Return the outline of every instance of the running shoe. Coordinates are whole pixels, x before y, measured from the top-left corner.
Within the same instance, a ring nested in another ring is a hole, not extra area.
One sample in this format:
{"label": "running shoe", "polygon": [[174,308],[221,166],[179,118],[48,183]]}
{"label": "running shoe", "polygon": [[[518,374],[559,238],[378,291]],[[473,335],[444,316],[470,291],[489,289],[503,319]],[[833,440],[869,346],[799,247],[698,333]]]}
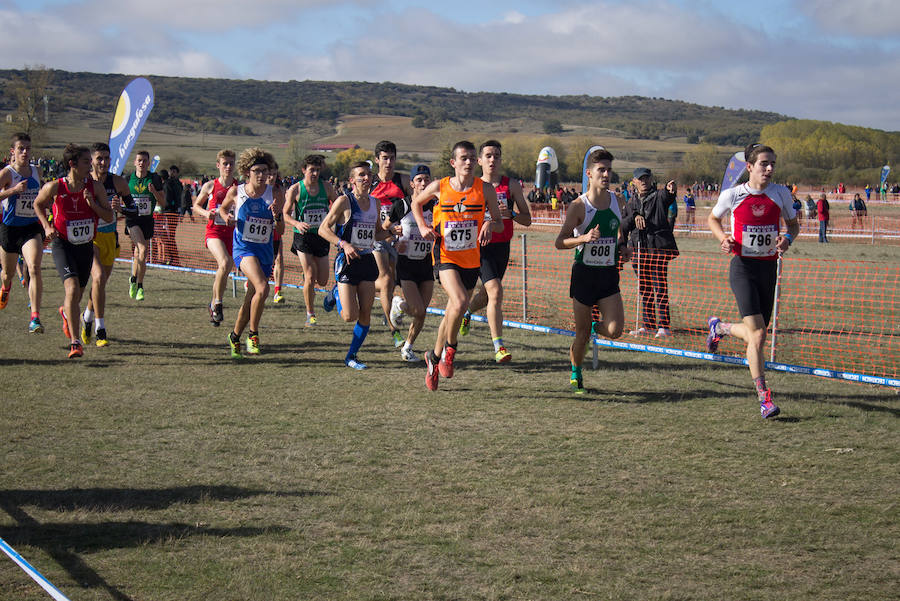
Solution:
{"label": "running shoe", "polygon": [[713,316],[708,319],[708,335],[706,341],[706,347],[710,353],[716,353],[721,337],[717,332],[717,327],[721,320],[714,316]]}
{"label": "running shoe", "polygon": [[305,323],[306,327],[310,327],[315,325],[318,323],[315,315],[307,315],[306,321]]}
{"label": "running shoe", "polygon": [[252,355],[256,355],[260,354],[259,339],[258,334],[252,334],[248,336],[246,342],[246,349],[247,353]]}
{"label": "running shoe", "polygon": [[401,347],[404,344],[405,340],[401,334],[399,330],[393,330],[391,334],[394,344],[395,348]]}
{"label": "running shoe", "polygon": [[44,328],[39,319],[35,318],[30,321],[29,326],[29,333],[44,333]]}
{"label": "running shoe", "polygon": [[68,354],[68,358],[74,358],[83,356],[83,348],[81,342],[75,341],[70,343],[70,350]]}
{"label": "running shoe", "polygon": [[144,291],[143,287],[139,287],[137,290],[134,298],[138,301],[143,301],[145,298]]}
{"label": "running shoe", "polygon": [[356,370],[362,370],[367,369],[367,365],[359,361],[356,355],[355,355],[345,359],[345,365],[352,368]]}
{"label": "running shoe", "polygon": [[129,297],[135,300],[137,292],[138,288],[136,282],[130,282],[129,287]]}
{"label": "running shoe", "polygon": [[63,321],[62,328],[63,333],[66,338],[71,339],[69,327],[67,319],[65,315],[64,307],[59,307],[58,311]]}
{"label": "running shoe", "polygon": [[507,363],[511,361],[511,354],[505,347],[501,346],[495,353],[495,361],[498,363]]}
{"label": "running shoe", "polygon": [[425,383],[428,390],[433,391],[438,390],[439,373],[437,357],[434,354],[430,349],[425,355],[426,368]]}
{"label": "running shoe", "polygon": [[633,337],[638,337],[645,336],[649,333],[647,329],[643,327],[640,327],[640,328],[630,331],[630,335]]}
{"label": "running shoe", "polygon": [[672,336],[672,333],[670,329],[666,328],[659,328],[655,335],[655,338],[659,339],[660,338],[668,338]]}
{"label": "running shoe", "polygon": [[0,289],[0,310],[4,309],[7,306],[10,294],[11,289]]}
{"label": "running shoe", "polygon": [[772,400],[772,390],[766,390],[764,394],[760,396],[760,409],[762,418],[768,418],[777,416],[780,412],[779,407],[774,404]]}
{"label": "running shoe", "polygon": [[239,337],[235,337],[233,332],[230,332],[227,337],[226,337],[229,343],[231,354],[231,358],[236,359],[242,358],[240,339]]}
{"label": "running shoe", "polygon": [[96,346],[101,347],[108,346],[109,342],[107,337],[107,333],[105,328],[99,328],[96,332]]}
{"label": "running shoe", "polygon": [[442,358],[438,363],[438,369],[441,376],[449,379],[453,377],[454,373],[454,360],[456,349],[449,346],[445,346]]}
{"label": "running shoe", "polygon": [[217,327],[221,324],[216,320],[212,304],[209,304],[207,308],[208,308],[209,318],[209,322],[215,327]]}
{"label": "running shoe", "polygon": [[283,294],[280,291],[274,295],[273,302],[276,304],[284,304],[285,302],[285,298]]}
{"label": "running shoe", "polygon": [[336,285],[335,287],[327,291],[323,299],[323,307],[326,312],[331,312],[335,307],[337,302]]}
{"label": "running shoe", "polygon": [[468,335],[470,330],[471,314],[472,313],[466,312],[460,326],[459,333],[464,336]]}
{"label": "running shoe", "polygon": [[220,325],[223,322],[224,318],[223,304],[221,302],[215,304],[213,310],[213,317],[216,321],[216,326]]}
{"label": "running shoe", "polygon": [[583,378],[579,376],[577,377],[570,377],[570,385],[573,393],[581,395],[586,393],[586,391],[583,385]]}
{"label": "running shoe", "polygon": [[82,320],[81,325],[80,337],[84,345],[89,345],[92,341],[92,322],[86,322]]}
{"label": "running shoe", "polygon": [[401,326],[403,321],[403,312],[401,307],[402,301],[402,297],[394,295],[392,299],[391,307],[390,312],[390,318],[392,323],[396,326]]}
{"label": "running shoe", "polygon": [[416,355],[411,347],[405,347],[401,349],[401,356],[404,361],[411,362],[419,362],[420,358]]}

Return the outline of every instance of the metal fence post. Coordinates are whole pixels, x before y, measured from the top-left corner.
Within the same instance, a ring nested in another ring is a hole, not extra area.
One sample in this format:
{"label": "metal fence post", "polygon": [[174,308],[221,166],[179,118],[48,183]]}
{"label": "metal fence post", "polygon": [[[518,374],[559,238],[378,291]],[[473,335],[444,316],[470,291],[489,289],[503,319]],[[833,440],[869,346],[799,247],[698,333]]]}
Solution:
{"label": "metal fence post", "polygon": [[521,234],[522,246],[522,319],[527,321],[527,305],[528,301],[527,292],[528,275],[527,262],[527,234]]}
{"label": "metal fence post", "polygon": [[777,259],[777,271],[773,310],[771,322],[772,332],[770,342],[770,361],[775,363],[776,351],[776,343],[778,323],[778,319],[780,307],[780,293],[782,274],[782,257],[780,254]]}

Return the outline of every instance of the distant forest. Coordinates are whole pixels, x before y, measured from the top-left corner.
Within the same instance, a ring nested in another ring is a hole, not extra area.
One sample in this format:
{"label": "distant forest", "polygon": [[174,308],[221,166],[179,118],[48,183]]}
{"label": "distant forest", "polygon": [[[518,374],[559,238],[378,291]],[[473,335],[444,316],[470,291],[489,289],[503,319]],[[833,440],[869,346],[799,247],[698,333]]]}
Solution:
{"label": "distant forest", "polygon": [[[603,127],[620,131],[631,137],[645,139],[685,136],[689,142],[739,146],[758,139],[762,127],[786,119],[777,113],[708,107],[686,102],[644,97],[548,96],[459,91],[455,89],[390,83],[300,81],[280,82],[150,76],[156,95],[153,119],[179,128],[234,135],[254,134],[246,122],[252,120],[292,129],[331,124],[342,114],[384,114],[410,117],[417,127],[439,128],[446,123],[473,120],[493,122],[511,119],[528,118],[543,124],[548,134],[559,124]],[[66,108],[108,111],[131,76],[111,74],[79,73],[51,70],[50,87],[51,107],[55,110]],[[0,88],[14,76],[23,74],[22,70],[0,70]],[[15,101],[5,93],[0,99],[0,110],[15,110]]]}

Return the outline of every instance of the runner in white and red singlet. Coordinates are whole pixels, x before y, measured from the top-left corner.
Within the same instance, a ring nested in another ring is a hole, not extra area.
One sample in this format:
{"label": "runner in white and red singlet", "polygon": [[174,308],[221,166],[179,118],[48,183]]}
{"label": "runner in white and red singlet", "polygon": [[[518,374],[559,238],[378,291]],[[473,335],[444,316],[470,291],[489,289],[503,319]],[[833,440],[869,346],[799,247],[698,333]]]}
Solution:
{"label": "runner in white and red singlet", "polygon": [[[799,226],[790,191],[783,186],[771,183],[775,168],[776,156],[774,150],[760,144],[752,144],[745,151],[750,181],[722,192],[708,219],[708,225],[719,242],[721,251],[734,254],[730,266],[729,281],[737,302],[742,321],[738,323],[725,323],[715,316],[708,319],[707,349],[711,352],[716,352],[721,337],[728,335],[736,336],[747,343],[746,355],[759,399],[762,418],[775,417],[781,411],[774,403],[765,379],[763,350],[768,326],[774,304],[778,256],[786,252],[799,232]],[[727,212],[731,212],[731,234],[725,234],[721,220]],[[780,223],[783,218],[787,226],[787,233],[781,234]]]}

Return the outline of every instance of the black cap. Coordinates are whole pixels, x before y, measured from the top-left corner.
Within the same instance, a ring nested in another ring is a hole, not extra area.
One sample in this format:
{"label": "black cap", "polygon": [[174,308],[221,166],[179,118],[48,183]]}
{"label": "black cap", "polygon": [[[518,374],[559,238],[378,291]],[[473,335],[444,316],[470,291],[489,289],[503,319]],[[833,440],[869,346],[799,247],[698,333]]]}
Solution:
{"label": "black cap", "polygon": [[651,176],[652,174],[650,169],[645,167],[639,167],[633,170],[633,176],[636,180],[644,176]]}
{"label": "black cap", "polygon": [[424,164],[418,164],[413,166],[410,172],[410,178],[412,179],[416,177],[417,175],[422,174],[428,175],[430,177],[431,174],[428,166]]}

